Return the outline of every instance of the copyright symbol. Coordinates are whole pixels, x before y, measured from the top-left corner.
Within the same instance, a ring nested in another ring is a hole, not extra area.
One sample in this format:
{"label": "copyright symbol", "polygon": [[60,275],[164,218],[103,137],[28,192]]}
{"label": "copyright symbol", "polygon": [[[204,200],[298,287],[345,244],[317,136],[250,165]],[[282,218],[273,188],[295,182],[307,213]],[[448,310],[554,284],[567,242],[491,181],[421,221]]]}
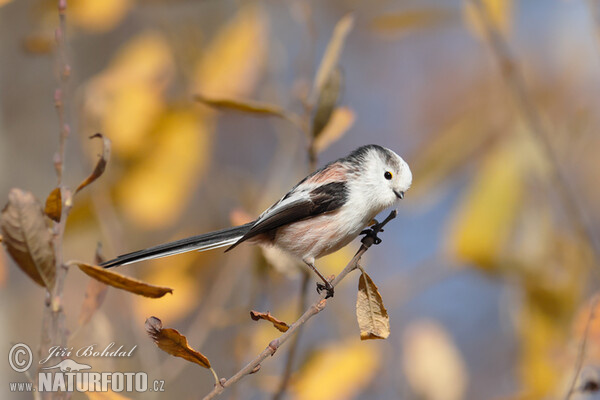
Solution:
{"label": "copyright symbol", "polygon": [[8,360],[11,367],[14,371],[19,372],[23,372],[29,369],[32,363],[32,352],[28,345],[22,343],[18,343],[13,345],[9,352]]}

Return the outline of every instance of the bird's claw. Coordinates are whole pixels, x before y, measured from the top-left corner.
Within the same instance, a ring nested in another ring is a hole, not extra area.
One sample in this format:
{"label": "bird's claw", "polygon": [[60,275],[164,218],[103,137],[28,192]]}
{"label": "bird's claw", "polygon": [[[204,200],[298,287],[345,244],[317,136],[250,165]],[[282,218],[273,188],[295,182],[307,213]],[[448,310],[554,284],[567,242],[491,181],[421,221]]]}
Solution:
{"label": "bird's claw", "polygon": [[320,294],[325,289],[327,293],[325,299],[329,298],[334,296],[334,288],[332,284],[328,281],[326,283],[322,283],[318,282],[316,286],[317,286],[317,292]]}
{"label": "bird's claw", "polygon": [[359,234],[365,234],[365,238],[364,236],[361,241],[364,243],[367,238],[371,238],[373,240],[373,244],[377,245],[381,243],[382,239],[378,237],[378,233],[385,231],[382,229],[378,228],[378,223],[369,228],[364,230]]}

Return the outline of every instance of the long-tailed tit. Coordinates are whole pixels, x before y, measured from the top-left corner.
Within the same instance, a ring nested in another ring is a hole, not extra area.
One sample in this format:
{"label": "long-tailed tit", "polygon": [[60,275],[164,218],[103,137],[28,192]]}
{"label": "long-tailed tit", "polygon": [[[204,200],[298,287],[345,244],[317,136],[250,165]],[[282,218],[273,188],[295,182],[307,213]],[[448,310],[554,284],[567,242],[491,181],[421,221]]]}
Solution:
{"label": "long-tailed tit", "polygon": [[228,246],[227,252],[243,242],[276,247],[301,259],[323,280],[324,284],[317,287],[327,289],[328,296],[333,296],[333,287],[314,266],[315,260],[340,249],[356,238],[378,213],[391,206],[404,197],[412,182],[412,174],[406,162],[392,150],[376,145],[365,145],[304,178],[277,202],[261,214],[255,221],[239,226],[187,238],[126,254],[102,264],[106,268],[192,251],[203,251]]}

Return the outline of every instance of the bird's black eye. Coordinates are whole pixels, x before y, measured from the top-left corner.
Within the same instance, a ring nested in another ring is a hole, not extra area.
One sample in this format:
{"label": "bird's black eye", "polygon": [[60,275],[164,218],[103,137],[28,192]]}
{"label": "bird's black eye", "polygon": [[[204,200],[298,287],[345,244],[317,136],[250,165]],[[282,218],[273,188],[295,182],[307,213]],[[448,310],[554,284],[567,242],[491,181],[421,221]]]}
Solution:
{"label": "bird's black eye", "polygon": [[384,174],[385,179],[390,180],[392,179],[392,173],[388,171],[387,170]]}

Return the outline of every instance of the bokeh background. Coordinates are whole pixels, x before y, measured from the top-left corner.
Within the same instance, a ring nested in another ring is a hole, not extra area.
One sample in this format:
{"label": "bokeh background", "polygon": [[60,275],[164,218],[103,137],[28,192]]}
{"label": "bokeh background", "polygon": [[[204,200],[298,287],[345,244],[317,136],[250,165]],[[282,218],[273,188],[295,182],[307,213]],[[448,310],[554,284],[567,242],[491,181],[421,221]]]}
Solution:
{"label": "bokeh background", "polygon": [[[392,334],[387,340],[360,342],[355,312],[358,273],[347,277],[324,312],[308,322],[302,334],[287,396],[294,399],[522,399],[565,398],[580,360],[588,383],[596,378],[594,366],[600,359],[600,323],[589,315],[600,266],[590,238],[599,232],[600,6],[596,0],[369,1],[194,1],[74,0],[68,2],[68,56],[72,70],[68,96],[72,133],[68,143],[65,179],[72,188],[93,169],[101,144],[86,138],[99,131],[112,139],[112,158],[104,175],[76,197],[64,240],[65,258],[92,262],[98,241],[107,257],[246,221],[274,202],[310,170],[305,132],[284,119],[208,107],[193,100],[196,93],[210,98],[253,99],[282,107],[310,122],[314,112],[305,106],[316,72],[337,22],[352,11],[355,19],[339,61],[344,83],[327,140],[316,156],[319,167],[363,144],[376,143],[396,150],[413,168],[414,185],[398,208],[399,217],[385,228],[382,245],[371,248],[362,263],[378,286],[391,318]],[[187,336],[191,346],[206,354],[221,377],[229,377],[279,335],[269,324],[250,320],[248,310],[269,311],[290,323],[298,316],[302,277],[295,262],[245,246],[225,255],[220,251],[183,255],[119,268],[119,272],[174,289],[174,293],[156,301],[112,289],[92,320],[82,325],[78,317],[89,278],[76,269],[68,273],[64,304],[74,349],[93,343],[138,346],[132,358],[89,361],[97,371],[147,371],[151,379],[165,379],[166,394],[146,394],[142,397],[197,398],[213,389],[213,376],[206,370],[161,352],[146,335],[143,321],[152,314]],[[0,0],[0,196],[3,200],[12,186],[30,190],[42,201],[57,183],[51,160],[58,146],[58,125],[53,98],[57,82],[54,30],[58,22],[55,2],[47,0]],[[2,251],[0,255],[0,352],[5,355],[13,343],[39,344],[44,294]],[[271,398],[278,388],[289,349],[284,346],[254,374],[226,392],[224,398],[251,399]],[[339,272],[359,246],[358,241],[317,264],[327,275]],[[24,379],[0,361],[3,398],[10,382]],[[586,325],[588,333],[583,356],[577,359]],[[591,384],[585,394],[577,389],[572,398],[595,395]],[[307,300],[317,298],[311,280]]]}

